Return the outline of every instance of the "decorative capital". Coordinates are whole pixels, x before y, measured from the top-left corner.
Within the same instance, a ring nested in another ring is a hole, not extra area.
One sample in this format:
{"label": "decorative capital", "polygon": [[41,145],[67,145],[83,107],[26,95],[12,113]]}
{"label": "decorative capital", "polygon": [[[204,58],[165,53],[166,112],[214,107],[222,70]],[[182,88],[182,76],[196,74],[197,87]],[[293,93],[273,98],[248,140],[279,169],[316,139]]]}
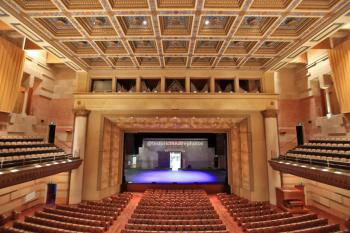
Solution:
{"label": "decorative capital", "polygon": [[79,116],[88,117],[90,113],[90,110],[88,110],[84,108],[77,108],[73,109],[73,112],[75,116]]}
{"label": "decorative capital", "polygon": [[268,109],[263,111],[262,110],[262,114],[264,118],[277,118],[278,112],[276,109]]}

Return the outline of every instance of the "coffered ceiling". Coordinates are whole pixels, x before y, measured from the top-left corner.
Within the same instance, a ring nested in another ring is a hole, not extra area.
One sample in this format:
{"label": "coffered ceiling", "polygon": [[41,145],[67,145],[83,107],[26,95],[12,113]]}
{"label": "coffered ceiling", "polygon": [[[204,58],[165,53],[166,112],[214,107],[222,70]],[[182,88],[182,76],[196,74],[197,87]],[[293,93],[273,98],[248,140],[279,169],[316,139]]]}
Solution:
{"label": "coffered ceiling", "polygon": [[11,17],[19,21],[15,23],[8,19],[13,26],[34,39],[42,40],[49,44],[45,48],[62,58],[69,60],[70,64],[77,69],[105,69],[109,68],[124,69],[181,67],[186,68],[255,69],[278,69],[285,63],[284,59],[291,59],[310,48],[307,44],[311,41],[318,42],[344,25],[336,21],[350,10],[350,0],[158,0],[1,0],[0,17]]}

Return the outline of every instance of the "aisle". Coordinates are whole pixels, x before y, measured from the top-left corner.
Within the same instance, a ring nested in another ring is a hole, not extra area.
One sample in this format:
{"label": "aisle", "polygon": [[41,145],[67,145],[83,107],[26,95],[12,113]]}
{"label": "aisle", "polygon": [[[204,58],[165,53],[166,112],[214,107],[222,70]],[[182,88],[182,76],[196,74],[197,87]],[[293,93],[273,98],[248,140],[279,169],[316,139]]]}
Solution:
{"label": "aisle", "polygon": [[224,225],[226,225],[227,231],[228,229],[230,233],[242,233],[241,229],[229,214],[219,200],[216,195],[209,195],[209,198],[214,208],[218,214]]}
{"label": "aisle", "polygon": [[128,204],[124,209],[121,214],[110,228],[106,233],[120,233],[121,231],[127,223],[133,213],[141,198],[143,194],[141,193],[133,193],[133,197]]}

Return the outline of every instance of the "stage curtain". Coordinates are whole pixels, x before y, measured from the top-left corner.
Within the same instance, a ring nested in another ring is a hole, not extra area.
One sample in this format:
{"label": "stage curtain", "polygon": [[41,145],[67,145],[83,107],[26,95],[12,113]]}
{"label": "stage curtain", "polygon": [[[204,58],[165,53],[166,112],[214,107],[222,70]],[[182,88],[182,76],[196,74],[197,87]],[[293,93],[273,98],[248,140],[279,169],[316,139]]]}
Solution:
{"label": "stage curtain", "polygon": [[350,112],[350,39],[332,49],[330,49],[329,54],[329,58],[331,66],[333,73],[333,81],[337,97],[340,105],[341,113],[346,113]]}
{"label": "stage curtain", "polygon": [[15,105],[16,101],[18,95],[22,77],[25,55],[23,50],[10,42],[0,37],[0,112],[4,112],[11,113]]}

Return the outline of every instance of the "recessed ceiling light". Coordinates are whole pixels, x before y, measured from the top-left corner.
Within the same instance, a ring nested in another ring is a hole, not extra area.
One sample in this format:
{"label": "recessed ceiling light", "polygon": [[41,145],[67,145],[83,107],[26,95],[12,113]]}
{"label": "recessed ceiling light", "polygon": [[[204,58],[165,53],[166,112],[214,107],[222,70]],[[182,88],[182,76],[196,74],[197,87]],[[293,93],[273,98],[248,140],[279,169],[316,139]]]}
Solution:
{"label": "recessed ceiling light", "polygon": [[205,25],[209,25],[210,21],[209,20],[205,20]]}
{"label": "recessed ceiling light", "polygon": [[142,24],[143,22],[143,25],[147,25],[148,24],[147,20],[143,20]]}

